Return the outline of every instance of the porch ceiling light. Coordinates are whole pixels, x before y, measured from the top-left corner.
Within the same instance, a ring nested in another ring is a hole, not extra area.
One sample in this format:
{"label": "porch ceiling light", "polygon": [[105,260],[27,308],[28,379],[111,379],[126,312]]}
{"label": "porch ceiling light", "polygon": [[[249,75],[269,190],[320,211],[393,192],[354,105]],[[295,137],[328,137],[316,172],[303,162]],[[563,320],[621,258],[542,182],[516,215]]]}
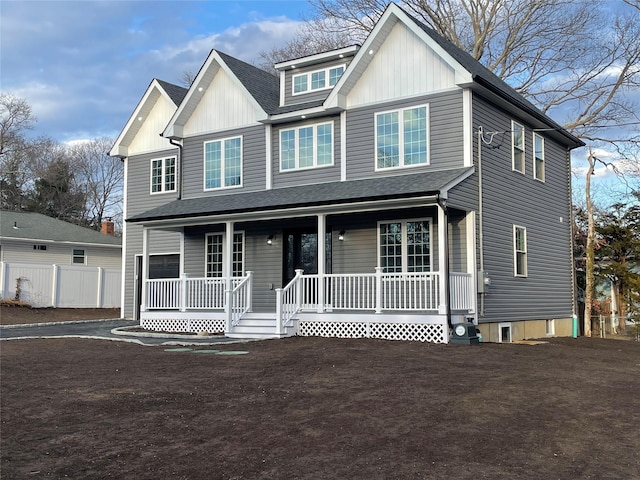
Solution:
{"label": "porch ceiling light", "polygon": [[275,235],[271,234],[267,237],[267,243],[268,245],[272,245],[273,243],[274,236]]}
{"label": "porch ceiling light", "polygon": [[345,230],[341,230],[339,233],[338,238],[339,241],[344,241]]}

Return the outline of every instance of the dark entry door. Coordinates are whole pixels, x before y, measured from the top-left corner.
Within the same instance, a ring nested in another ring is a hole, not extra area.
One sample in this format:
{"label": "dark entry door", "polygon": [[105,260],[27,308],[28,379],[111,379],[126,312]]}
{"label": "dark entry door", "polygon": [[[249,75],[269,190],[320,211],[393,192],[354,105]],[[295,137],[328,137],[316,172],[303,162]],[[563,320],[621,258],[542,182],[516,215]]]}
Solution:
{"label": "dark entry door", "polygon": [[[318,236],[316,231],[301,229],[284,231],[284,237],[283,286],[285,286],[294,278],[296,269],[302,269],[305,274],[318,274]],[[331,233],[327,233],[325,242],[326,244],[326,260],[325,273],[331,273]]]}

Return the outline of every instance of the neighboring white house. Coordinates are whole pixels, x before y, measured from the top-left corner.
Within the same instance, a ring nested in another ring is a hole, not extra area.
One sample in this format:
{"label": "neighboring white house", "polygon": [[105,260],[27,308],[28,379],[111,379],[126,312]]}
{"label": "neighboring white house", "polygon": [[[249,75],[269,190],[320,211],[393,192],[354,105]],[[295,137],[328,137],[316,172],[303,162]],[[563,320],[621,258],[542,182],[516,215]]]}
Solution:
{"label": "neighboring white house", "polygon": [[0,298],[18,298],[36,307],[112,308],[120,306],[121,264],[122,248],[121,239],[113,236],[113,222],[105,222],[102,227],[103,233],[39,214],[31,212],[0,211]]}

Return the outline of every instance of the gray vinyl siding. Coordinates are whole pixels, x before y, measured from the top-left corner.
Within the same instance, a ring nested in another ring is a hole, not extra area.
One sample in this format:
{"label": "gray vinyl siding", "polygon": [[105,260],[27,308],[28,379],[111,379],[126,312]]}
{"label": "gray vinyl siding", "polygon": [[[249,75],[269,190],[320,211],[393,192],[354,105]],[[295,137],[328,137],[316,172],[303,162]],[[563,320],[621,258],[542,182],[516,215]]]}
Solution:
{"label": "gray vinyl siding", "polygon": [[[373,177],[379,175],[387,176],[462,167],[464,163],[463,139],[463,101],[462,90],[453,90],[431,95],[358,108],[347,111],[347,178],[350,180]],[[429,141],[430,149],[429,156],[430,164],[425,166],[391,169],[376,172],[375,135],[375,117],[376,113],[414,106],[424,105],[429,104]]]}
{"label": "gray vinyl siding", "polygon": [[[485,299],[485,312],[480,321],[488,322],[571,317],[572,311],[572,285],[570,253],[571,223],[569,213],[570,203],[568,183],[567,155],[564,147],[545,136],[546,183],[533,180],[532,127],[522,120],[514,119],[525,126],[526,174],[512,171],[511,142],[511,117],[476,96],[474,102],[474,132],[480,125],[487,131],[504,131],[506,135],[493,137],[496,148],[483,147],[482,155],[484,248],[484,266],[492,281]],[[528,277],[520,278],[514,276],[513,224],[526,228]]]}
{"label": "gray vinyl siding", "polygon": [[449,247],[450,265],[449,267],[451,272],[467,272],[467,245],[466,240],[467,234],[466,219],[464,213],[459,211],[453,212],[450,209],[449,216]]}
{"label": "gray vinyl siding", "polygon": [[[245,191],[254,191],[264,189],[266,184],[266,165],[265,161],[266,149],[265,127],[261,124],[247,127],[191,137],[184,140],[183,155],[183,198],[223,195]],[[230,138],[242,136],[242,187],[223,188],[204,191],[204,142]]]}
{"label": "gray vinyl siding", "polygon": [[345,65],[345,71],[352,58],[346,59],[341,59],[323,63],[319,65],[315,65],[302,68],[290,69],[285,72],[285,76],[284,105],[290,105],[309,102],[317,100],[323,100],[331,93],[332,89],[330,88],[321,90],[311,91],[307,93],[293,95],[292,82],[293,76],[301,74],[341,65]]}
{"label": "gray vinyl siding", "polygon": [[[341,143],[340,116],[333,116],[328,118],[314,119],[312,121],[289,123],[284,125],[274,126],[272,130],[272,164],[273,186],[274,188],[339,181],[341,177],[341,162],[340,153]],[[309,125],[314,125],[329,122],[333,122],[333,158],[334,164],[331,166],[324,166],[299,170],[294,170],[280,171],[280,131]]]}
{"label": "gray vinyl siding", "polygon": [[[178,151],[176,150],[140,155],[126,159],[127,179],[127,197],[125,197],[127,217],[129,217],[177,199],[177,192],[150,194],[150,177],[151,159],[164,158],[173,155],[178,156]],[[126,256],[123,282],[124,286],[124,317],[133,317],[135,282],[134,277],[135,255],[141,255],[143,251],[142,230],[142,225],[138,224],[127,223],[124,250]],[[157,231],[150,231],[148,245],[148,253],[180,253],[180,234],[176,232]]]}

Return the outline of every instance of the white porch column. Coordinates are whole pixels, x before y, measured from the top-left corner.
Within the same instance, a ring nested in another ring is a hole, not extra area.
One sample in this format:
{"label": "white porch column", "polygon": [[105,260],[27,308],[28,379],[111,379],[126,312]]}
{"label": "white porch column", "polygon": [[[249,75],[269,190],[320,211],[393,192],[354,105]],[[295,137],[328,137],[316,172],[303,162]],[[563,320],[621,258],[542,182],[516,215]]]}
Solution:
{"label": "white porch column", "polygon": [[231,306],[232,298],[232,282],[231,278],[233,273],[233,235],[234,223],[228,220],[225,224],[225,243],[223,251],[223,275],[226,280],[225,293],[226,332],[230,332],[232,328],[232,310]]}
{"label": "white porch column", "polygon": [[143,242],[142,249],[142,272],[139,273],[142,275],[142,290],[141,294],[142,296],[140,304],[140,311],[145,313],[146,309],[147,292],[148,284],[147,286],[148,274],[148,237],[149,233],[148,229],[143,226],[142,237]]}
{"label": "white porch column", "polygon": [[448,280],[447,256],[448,228],[446,214],[443,207],[438,203],[438,260],[439,282],[439,302],[438,313],[445,315],[447,314],[447,307],[448,301],[447,294],[448,290],[447,285]]}
{"label": "white porch column", "polygon": [[326,218],[326,214],[320,214],[317,216],[318,224],[318,237],[317,246],[318,250],[317,257],[318,282],[317,291],[317,313],[323,313],[325,304],[324,297],[324,287],[326,256],[326,226],[325,222]]}

